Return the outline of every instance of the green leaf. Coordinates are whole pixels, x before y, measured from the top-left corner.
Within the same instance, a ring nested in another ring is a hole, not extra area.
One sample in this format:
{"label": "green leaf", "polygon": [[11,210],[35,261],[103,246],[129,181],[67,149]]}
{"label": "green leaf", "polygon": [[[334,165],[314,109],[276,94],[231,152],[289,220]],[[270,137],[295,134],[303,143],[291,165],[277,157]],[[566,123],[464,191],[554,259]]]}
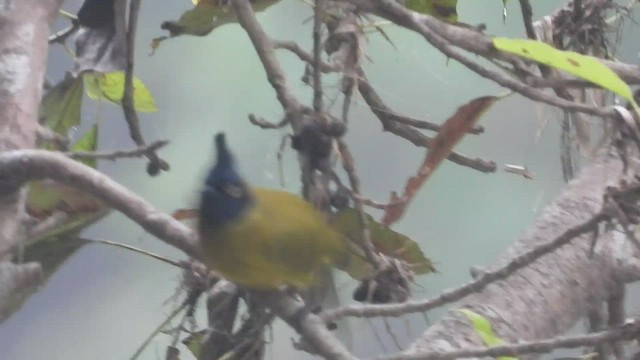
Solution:
{"label": "green leaf", "polygon": [[[104,207],[101,202],[89,195],[72,187],[49,180],[30,182],[27,200],[27,210],[31,216],[43,218],[58,210],[66,212],[73,215],[67,222],[73,221],[84,214],[93,214],[102,211]],[[89,129],[76,143],[72,145],[71,150],[78,151],[95,151],[97,147],[98,128],[96,124]],[[86,160],[82,162],[94,168],[96,164],[95,160]]]}
{"label": "green leaf", "polygon": [[50,90],[43,98],[40,109],[40,113],[41,123],[56,133],[65,136],[71,127],[76,126],[80,123],[80,115],[83,91],[83,82],[78,78],[67,77]]}
{"label": "green leaf", "polygon": [[184,339],[182,342],[197,360],[200,358],[202,347],[204,343],[207,332],[206,330],[201,330],[192,333]]}
{"label": "green leaf", "polygon": [[[458,311],[467,317],[470,321],[475,331],[479,335],[486,347],[491,347],[506,344],[503,340],[496,336],[488,319],[477,313],[468,309],[459,309]],[[518,360],[514,357],[503,356],[498,358],[498,360]]]}
{"label": "green leaf", "polygon": [[[121,71],[106,73],[86,73],[83,75],[84,85],[87,93],[90,98],[98,100],[105,99],[115,104],[121,105],[124,92],[125,73]],[[136,111],[143,112],[153,112],[157,111],[154,99],[148,89],[139,78],[134,77],[133,82],[134,91],[133,96],[134,107]]]}
{"label": "green leaf", "polygon": [[[378,222],[369,214],[365,214],[372,242],[376,250],[386,255],[403,260],[415,274],[424,274],[436,271],[429,259],[425,257],[419,246],[414,240],[383,225]],[[356,243],[362,243],[362,232],[356,209],[344,209],[335,214],[332,224],[336,230]],[[362,279],[370,275],[373,269],[366,261],[354,255],[351,260],[348,269],[342,269],[355,279]]]}
{"label": "green leaf", "polygon": [[457,0],[405,0],[405,6],[409,9],[423,14],[427,14],[435,17],[441,20],[454,23],[458,21],[458,17],[456,8],[457,6]]}
{"label": "green leaf", "polygon": [[[72,151],[93,152],[97,149],[98,127],[95,123],[71,148]],[[95,168],[96,166],[96,159],[89,159],[85,160],[79,160],[86,165]]]}
{"label": "green leaf", "polygon": [[570,51],[562,51],[555,48],[544,42],[526,39],[512,39],[495,37],[492,42],[497,49],[507,52],[565,71],[573,75],[600,86],[617,94],[632,104],[636,112],[640,113],[640,109],[635,101],[631,90],[627,84],[621,79],[609,68],[593,57],[584,55]]}
{"label": "green leaf", "polygon": [[[161,28],[168,31],[170,35],[156,38],[152,40],[151,46],[154,51],[160,44],[160,42],[172,37],[183,35],[205,36],[216,28],[229,23],[233,23],[237,22],[237,18],[232,8],[225,2],[221,2],[217,0],[193,0],[195,7],[183,13],[179,20],[175,21],[166,21],[162,23]],[[265,10],[281,0],[251,0],[252,9],[257,13]]]}

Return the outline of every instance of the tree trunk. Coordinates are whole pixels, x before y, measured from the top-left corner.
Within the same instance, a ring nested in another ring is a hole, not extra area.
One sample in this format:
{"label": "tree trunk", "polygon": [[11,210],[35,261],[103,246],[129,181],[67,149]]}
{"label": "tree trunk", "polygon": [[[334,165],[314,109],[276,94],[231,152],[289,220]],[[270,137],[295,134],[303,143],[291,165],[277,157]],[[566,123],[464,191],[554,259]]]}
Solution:
{"label": "tree trunk", "polygon": [[[34,147],[36,132],[38,128],[38,112],[47,60],[49,28],[63,0],[0,0],[0,152]],[[40,268],[37,264],[29,264],[17,265],[9,263],[23,235],[25,191],[14,184],[3,182],[0,186],[0,322],[11,312],[12,304],[21,303],[17,298],[27,296],[39,278]]]}
{"label": "tree trunk", "polygon": [[[598,239],[593,258],[589,257],[593,236],[586,234],[506,278],[491,285],[481,292],[468,297],[455,305],[439,322],[430,327],[408,351],[410,353],[453,350],[484,345],[465,318],[455,311],[459,308],[468,308],[486,317],[499,337],[512,344],[520,340],[534,340],[554,337],[568,330],[597,306],[620,295],[625,283],[638,279],[637,250],[619,230],[603,233]],[[508,248],[498,261],[497,267],[538,245],[551,241],[570,228],[586,221],[601,209],[605,187],[617,185],[622,175],[622,165],[617,157],[603,156],[582,171],[579,177],[569,183],[559,196],[543,211],[521,238]],[[639,169],[638,159],[633,159],[630,165],[631,170]]]}

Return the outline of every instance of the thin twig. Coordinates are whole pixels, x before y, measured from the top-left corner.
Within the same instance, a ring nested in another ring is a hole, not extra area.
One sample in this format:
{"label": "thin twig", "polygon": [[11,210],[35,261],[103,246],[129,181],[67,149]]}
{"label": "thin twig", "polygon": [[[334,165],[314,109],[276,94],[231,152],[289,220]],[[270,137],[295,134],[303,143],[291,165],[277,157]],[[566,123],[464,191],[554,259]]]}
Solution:
{"label": "thin twig", "polygon": [[277,123],[272,123],[261,117],[259,117],[253,114],[249,114],[248,118],[251,124],[255,125],[263,129],[279,129],[285,126],[289,123],[289,121],[288,117],[285,117],[284,119]]}
{"label": "thin twig", "polygon": [[[368,81],[361,68],[359,74],[358,89],[364,100],[381,122],[385,130],[406,139],[415,145],[430,148],[432,145],[433,138],[428,137],[411,127],[389,119],[388,114],[396,113],[388,108]],[[456,152],[452,152],[447,159],[459,165],[466,166],[485,173],[495,172],[497,168],[496,162],[488,161],[479,158],[473,159],[467,157]]]}
{"label": "thin twig", "polygon": [[163,328],[167,325],[182,311],[187,307],[188,303],[184,303],[179,307],[177,308],[163,320],[159,326],[150,334],[136,350],[136,352],[131,356],[130,360],[136,360],[142,353],[156,336],[161,333]]}
{"label": "thin twig", "polygon": [[319,113],[323,111],[322,74],[320,69],[322,48],[322,16],[324,12],[324,0],[315,0],[313,30],[313,54],[314,58],[313,75],[313,107],[316,112]]}
{"label": "thin twig", "polygon": [[170,142],[166,140],[159,140],[147,145],[131,150],[123,151],[125,150],[110,152],[65,152],[64,154],[73,159],[80,160],[87,160],[91,159],[100,160],[111,160],[113,161],[120,158],[129,158],[146,156],[165,146]]}
{"label": "thin twig", "polygon": [[275,55],[273,42],[264,31],[257,19],[248,0],[232,0],[233,8],[237,15],[239,23],[247,33],[264,67],[268,80],[276,92],[279,101],[286,112],[300,110],[302,106],[295,96],[291,88],[286,79],[286,76]]}
{"label": "thin twig", "polygon": [[[296,55],[300,60],[304,61],[310,65],[314,65],[314,59],[312,55],[305,51],[296,43],[292,41],[284,41],[274,40],[273,45],[275,49],[284,49],[289,51]],[[325,73],[337,72],[341,71],[341,67],[336,65],[331,64],[321,61],[320,64],[320,70]]]}
{"label": "thin twig", "polygon": [[113,241],[100,239],[90,238],[81,238],[83,241],[98,244],[102,244],[111,246],[118,247],[138,253],[161,261],[179,268],[184,268],[184,266],[181,262],[170,259],[157,254],[152,253],[148,251],[135,247],[125,244]]}
{"label": "thin twig", "polygon": [[477,279],[457,288],[445,291],[437,296],[428,299],[417,301],[411,301],[399,304],[375,305],[358,305],[346,306],[338,309],[325,312],[322,316],[326,322],[333,322],[346,316],[359,317],[378,317],[382,316],[397,317],[408,313],[421,312],[427,311],[436,307],[459,300],[475,292],[479,292],[491,283],[508,277],[518,270],[532,263],[541,257],[568,243],[578,236],[590,231],[602,221],[609,217],[603,212],[599,212],[586,221],[567,230],[552,241],[542,244],[515,258],[503,266],[492,271],[483,273]]}
{"label": "thin twig", "polygon": [[73,21],[72,25],[56,33],[49,36],[49,44],[60,43],[64,43],[67,38],[76,32],[79,28],[79,23]]}
{"label": "thin twig", "polygon": [[[437,124],[424,120],[419,120],[411,118],[412,117],[403,116],[393,112],[387,113],[388,117],[391,121],[395,121],[399,123],[408,125],[416,128],[428,130],[437,132],[441,129],[441,125]],[[485,130],[483,126],[477,125],[466,131],[470,134],[477,135],[484,133]],[[378,109],[382,112],[386,112],[386,109]]]}
{"label": "thin twig", "polygon": [[520,5],[523,18],[524,25],[526,32],[528,38],[536,40],[536,34],[533,25],[533,12],[532,7],[529,0],[520,0]]}
{"label": "thin twig", "polygon": [[373,11],[377,14],[399,25],[415,31],[422,35],[427,41],[448,57],[454,59],[479,75],[533,100],[549,104],[572,112],[576,111],[611,119],[616,116],[612,107],[596,107],[576,102],[568,101],[548,93],[542,90],[531,87],[509,75],[494,70],[477,63],[453,46],[454,44],[468,51],[492,58],[499,57],[520,63],[523,63],[520,58],[498,52],[493,45],[492,38],[468,29],[456,29],[432,17],[421,15],[407,9],[393,0],[385,0],[367,1],[349,0],[360,7]]}
{"label": "thin twig", "polygon": [[[140,129],[140,122],[134,104],[134,94],[133,79],[135,43],[136,31],[140,8],[141,0],[131,0],[129,10],[129,14],[126,37],[127,41],[127,58],[125,72],[125,79],[124,92],[122,100],[122,107],[124,115],[128,125],[131,138],[138,146],[142,147],[146,146],[145,142]],[[155,152],[151,151],[144,154],[150,161],[148,169],[149,175],[156,175],[160,170],[169,171],[169,164],[164,160],[159,158]]]}
{"label": "thin twig", "polygon": [[338,140],[338,147],[342,160],[343,167],[348,176],[352,190],[357,195],[354,199],[355,208],[358,214],[358,218],[363,237],[363,245],[368,262],[373,266],[375,270],[380,270],[383,266],[382,262],[379,256],[377,255],[371,239],[371,235],[368,224],[368,220],[364,212],[362,204],[359,200],[360,194],[360,180],[356,173],[354,160],[345,142],[341,140]]}

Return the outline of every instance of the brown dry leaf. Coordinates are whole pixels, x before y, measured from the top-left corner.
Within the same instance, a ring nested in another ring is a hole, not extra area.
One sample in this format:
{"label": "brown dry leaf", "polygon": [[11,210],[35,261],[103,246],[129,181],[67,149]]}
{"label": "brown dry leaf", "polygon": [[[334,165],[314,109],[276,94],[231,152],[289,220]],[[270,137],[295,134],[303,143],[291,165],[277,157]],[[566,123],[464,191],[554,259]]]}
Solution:
{"label": "brown dry leaf", "polygon": [[390,203],[387,207],[382,219],[381,223],[388,226],[397,221],[401,218],[409,204],[421,187],[431,175],[437,167],[451,152],[453,148],[477,122],[480,117],[499,97],[493,96],[485,96],[473,100],[459,108],[442,126],[438,134],[433,140],[432,144],[425,158],[416,175],[408,179],[403,195],[399,198],[393,193]]}

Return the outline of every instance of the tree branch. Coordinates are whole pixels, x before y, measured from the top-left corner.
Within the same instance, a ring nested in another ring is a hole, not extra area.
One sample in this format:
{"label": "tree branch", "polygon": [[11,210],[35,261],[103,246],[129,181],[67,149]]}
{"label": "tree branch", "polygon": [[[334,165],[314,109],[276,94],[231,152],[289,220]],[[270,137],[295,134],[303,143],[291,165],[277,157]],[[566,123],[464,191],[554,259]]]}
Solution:
{"label": "tree branch", "polygon": [[585,222],[570,228],[552,241],[542,244],[515,258],[506,264],[492,271],[483,273],[475,280],[454,289],[445,291],[438,295],[428,299],[397,304],[379,305],[352,305],[325,312],[322,316],[326,322],[335,321],[346,316],[357,317],[398,317],[409,313],[424,312],[448,303],[459,300],[473,293],[481,291],[493,282],[506,278],[518,270],[527,266],[543,256],[567,244],[580,235],[592,231],[600,222],[609,217],[601,212],[596,214]]}
{"label": "tree branch", "polygon": [[[492,38],[477,31],[447,24],[431,16],[419,14],[409,10],[392,0],[365,1],[361,0],[343,0],[355,5],[362,10],[374,13],[408,29],[418,32],[431,44],[447,56],[458,61],[479,75],[521,94],[533,100],[556,106],[568,111],[577,111],[608,118],[614,118],[616,114],[612,107],[594,107],[579,103],[568,101],[531,87],[506,75],[485,67],[471,60],[452,46],[457,46],[482,56],[518,63],[523,61],[518,57],[497,51],[493,45]],[[626,76],[631,75],[635,81],[640,80],[640,68],[635,66],[635,71],[628,72],[629,69],[624,66]],[[612,62],[601,61],[606,65],[610,66],[614,72],[621,70]]]}
{"label": "tree branch", "polygon": [[232,0],[232,4],[238,18],[239,23],[247,33],[265,69],[268,80],[276,92],[278,99],[285,111],[297,111],[303,107],[296,98],[287,82],[286,77],[275,55],[274,46],[272,41],[263,30],[247,0]]}
{"label": "tree branch", "polygon": [[115,160],[121,158],[128,158],[146,156],[167,145],[170,142],[166,140],[160,140],[133,150],[108,152],[65,152],[64,154],[73,159],[80,160],[97,159],[106,160]]}
{"label": "tree branch", "polygon": [[[50,26],[61,5],[62,0],[23,0],[19,1],[2,2],[0,8],[0,152],[23,148],[32,148],[35,144],[36,133],[39,126],[37,117],[42,90],[48,49],[48,39]],[[24,214],[24,192],[20,190],[18,185],[0,184],[0,246],[0,262],[12,250],[21,238],[21,218]]]}
{"label": "tree branch", "polygon": [[575,348],[587,346],[594,346],[609,343],[614,341],[629,340],[636,338],[640,332],[640,320],[634,319],[623,325],[599,332],[585,335],[557,337],[540,341],[524,342],[516,344],[499,345],[489,348],[482,348],[458,350],[454,351],[421,353],[380,357],[379,360],[445,360],[463,358],[480,357],[487,357],[496,358],[504,356],[510,356],[515,357],[527,354],[535,354],[548,353],[561,348]]}
{"label": "tree branch", "polygon": [[[140,130],[140,122],[134,104],[134,97],[133,76],[135,52],[135,42],[137,23],[139,15],[141,0],[131,0],[129,10],[129,16],[126,35],[127,43],[127,57],[125,73],[125,84],[122,102],[122,107],[125,118],[128,125],[131,138],[140,148],[147,146]],[[168,171],[170,167],[166,161],[158,157],[155,151],[149,151],[144,154],[150,162],[146,171],[152,176],[157,175],[160,170]]]}
{"label": "tree branch", "polygon": [[189,228],[170,216],[159,211],[139,196],[116,182],[109,177],[95,170],[69,158],[60,153],[43,150],[17,150],[0,154],[0,184],[11,186],[20,186],[29,181],[40,180],[47,178],[75,187],[90,194],[103,201],[109,206],[119,211],[137,223],[150,233],[168,244],[181,250],[190,256],[199,259],[201,251],[197,239],[197,235]]}
{"label": "tree branch", "polygon": [[[430,148],[432,145],[432,138],[428,137],[416,130],[406,125],[394,120],[392,114],[396,113],[387,107],[375,91],[368,81],[364,73],[360,71],[360,79],[358,82],[358,89],[365,101],[383,125],[384,129],[411,142],[415,145]],[[447,159],[459,165],[465,166],[483,172],[487,173],[496,171],[496,164],[492,161],[487,161],[479,158],[473,159],[467,157],[456,152],[452,152]]]}

